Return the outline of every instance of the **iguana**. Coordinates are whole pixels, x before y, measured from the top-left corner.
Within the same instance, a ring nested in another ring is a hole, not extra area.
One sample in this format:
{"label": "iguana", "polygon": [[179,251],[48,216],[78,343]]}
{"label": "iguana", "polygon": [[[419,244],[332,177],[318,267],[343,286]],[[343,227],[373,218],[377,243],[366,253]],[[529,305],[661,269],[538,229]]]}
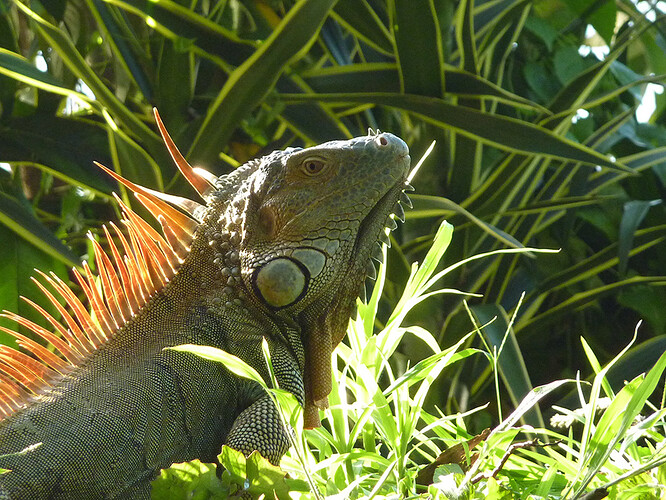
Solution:
{"label": "iguana", "polygon": [[150,480],[170,464],[195,459],[214,463],[223,443],[248,454],[255,449],[276,465],[288,448],[288,436],[268,395],[255,383],[233,376],[223,365],[165,347],[186,344],[213,345],[241,358],[269,380],[261,343],[267,338],[277,381],[304,406],[305,427],[319,426],[318,409],[326,407],[331,385],[331,352],[342,338],[367,274],[375,275],[371,259],[380,249],[377,244],[404,214],[399,202],[408,203],[406,177],[411,159],[405,142],[390,133],[370,132],[368,136],[330,142],[306,149],[288,148],[251,161],[220,178],[189,165],[173,143],[156,112],[157,125],[175,163],[206,204],[146,189],[99,165],[128,189],[161,224],[163,236],[116,196],[123,213],[124,232],[114,222],[104,228],[106,249],[91,236],[99,277],[95,277],[86,263],[74,274],[89,304],[88,308],[57,275],[42,273],[35,282],[59,313],[59,320],[30,299],[25,299],[52,327],[52,331],[11,312],[2,313],[52,345],[48,348],[15,330],[1,329],[14,336],[24,352],[0,345],[0,468],[10,470],[0,476],[0,498],[39,499],[150,498]]}

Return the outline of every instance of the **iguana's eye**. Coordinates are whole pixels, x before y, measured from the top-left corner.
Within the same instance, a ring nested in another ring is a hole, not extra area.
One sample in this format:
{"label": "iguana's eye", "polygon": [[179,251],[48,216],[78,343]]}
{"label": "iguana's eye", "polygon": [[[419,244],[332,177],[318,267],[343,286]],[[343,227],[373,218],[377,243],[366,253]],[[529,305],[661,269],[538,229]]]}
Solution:
{"label": "iguana's eye", "polygon": [[305,174],[312,176],[316,175],[323,171],[326,165],[324,161],[317,159],[306,159],[302,164],[302,169]]}

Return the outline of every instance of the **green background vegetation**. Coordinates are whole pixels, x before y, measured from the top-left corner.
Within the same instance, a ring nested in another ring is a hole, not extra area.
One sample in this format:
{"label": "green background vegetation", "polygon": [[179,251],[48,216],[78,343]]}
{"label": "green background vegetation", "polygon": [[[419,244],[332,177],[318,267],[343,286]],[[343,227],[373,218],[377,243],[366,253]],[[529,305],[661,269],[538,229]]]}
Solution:
{"label": "green background vegetation", "polygon": [[[176,143],[192,163],[222,175],[253,156],[279,148],[363,135],[369,126],[394,133],[406,140],[416,160],[435,139],[437,143],[413,182],[416,189],[406,223],[393,233],[383,292],[373,324],[381,330],[399,303],[413,261],[423,261],[443,218],[456,228],[442,267],[483,252],[530,247],[561,249],[560,253],[507,253],[468,262],[447,274],[441,285],[482,295],[469,299],[468,313],[459,294],[440,294],[412,308],[405,321],[424,327],[443,350],[465,339],[462,347],[499,346],[509,331],[497,368],[502,383],[497,384],[487,358],[473,356],[444,367],[423,405],[449,414],[491,403],[465,420],[472,433],[496,424],[536,386],[560,379],[591,376],[592,368],[580,339],[582,335],[603,365],[628,345],[639,318],[638,340],[606,374],[613,390],[651,368],[666,349],[666,207],[666,93],[656,95],[656,109],[648,122],[638,123],[635,113],[649,82],[662,82],[666,73],[666,23],[656,6],[648,17],[630,0],[303,0],[158,0],[68,0],[0,1],[0,162],[12,165],[0,173],[0,305],[29,316],[18,295],[38,296],[29,278],[34,267],[67,275],[66,269],[92,254],[84,234],[100,235],[102,222],[117,217],[110,193],[118,188],[91,163],[96,160],[147,187],[194,196],[177,174],[156,132],[150,111],[157,106]],[[432,353],[417,336],[406,336],[392,353],[391,368],[398,374]],[[554,402],[576,408],[576,391],[567,386],[548,395],[524,421],[540,427]],[[474,327],[470,317],[482,325],[497,317],[480,335],[465,337]],[[609,46],[602,60],[581,45]]]}

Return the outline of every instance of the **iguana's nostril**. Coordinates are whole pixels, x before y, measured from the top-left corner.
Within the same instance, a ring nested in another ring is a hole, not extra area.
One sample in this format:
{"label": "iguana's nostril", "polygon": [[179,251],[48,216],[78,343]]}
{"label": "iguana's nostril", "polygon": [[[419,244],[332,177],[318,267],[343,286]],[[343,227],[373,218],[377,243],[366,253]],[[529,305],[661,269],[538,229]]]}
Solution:
{"label": "iguana's nostril", "polygon": [[388,132],[384,132],[374,138],[374,146],[378,148],[386,150],[390,154],[394,154],[397,156],[405,156],[409,154],[409,148],[403,140],[396,136]]}
{"label": "iguana's nostril", "polygon": [[388,145],[388,141],[386,137],[383,135],[382,135],[378,137],[378,141],[381,146],[386,146]]}

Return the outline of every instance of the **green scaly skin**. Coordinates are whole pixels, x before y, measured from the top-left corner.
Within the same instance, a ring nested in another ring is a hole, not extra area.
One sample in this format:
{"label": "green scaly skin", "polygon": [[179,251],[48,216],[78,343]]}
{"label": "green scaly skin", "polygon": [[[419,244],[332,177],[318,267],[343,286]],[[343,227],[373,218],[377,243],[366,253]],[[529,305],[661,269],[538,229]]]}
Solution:
{"label": "green scaly skin", "polygon": [[[311,386],[306,374],[328,360],[309,358],[327,350],[316,347],[320,335],[329,351],[340,339],[365,278],[370,257],[403,190],[410,161],[405,143],[389,133],[327,143],[313,148],[279,151],[251,162],[218,179],[216,190],[209,194],[189,255],[172,280],[83,364],[26,407],[0,422],[0,456],[0,468],[12,470],[0,476],[0,498],[21,499],[150,498],[150,480],[170,464],[195,459],[214,463],[223,443],[248,454],[256,449],[276,465],[289,447],[286,433],[269,398],[257,384],[235,377],[220,364],[164,348],[182,344],[212,345],[240,357],[268,380],[260,342],[266,336],[280,387],[293,393],[301,404],[320,404],[327,390]],[[42,444],[23,454],[14,454],[36,443]]]}

